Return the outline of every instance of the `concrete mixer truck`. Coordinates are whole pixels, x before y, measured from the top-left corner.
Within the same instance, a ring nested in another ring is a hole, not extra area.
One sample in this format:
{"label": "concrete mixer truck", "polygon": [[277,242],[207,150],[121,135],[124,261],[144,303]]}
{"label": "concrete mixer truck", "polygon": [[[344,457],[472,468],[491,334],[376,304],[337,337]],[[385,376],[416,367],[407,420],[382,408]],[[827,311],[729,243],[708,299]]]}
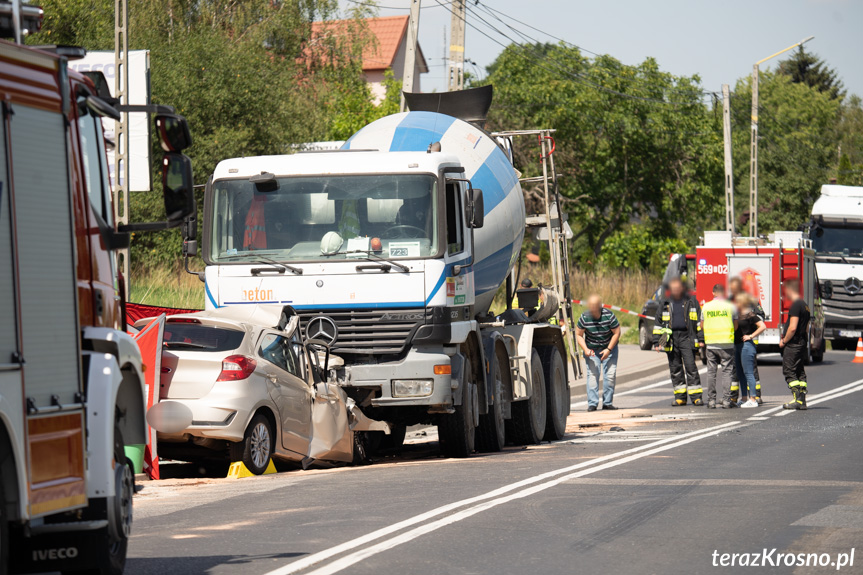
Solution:
{"label": "concrete mixer truck", "polygon": [[[562,327],[569,314],[563,270],[555,267],[556,285],[542,290],[538,309],[510,309],[515,283],[512,272],[520,254],[526,225],[542,228],[540,237],[552,242],[552,254],[563,254],[565,220],[557,213],[548,176],[529,179],[549,197],[543,214],[526,217],[519,172],[511,165],[511,139],[528,134],[548,163],[553,145],[549,131],[490,134],[474,123],[442,113],[413,111],[385,117],[359,130],[339,150],[228,159],[218,164],[206,187],[203,229],[204,280],[207,307],[270,303],[291,306],[298,312],[306,339],[324,341],[338,361],[330,360],[330,373],[369,417],[389,422],[395,436],[403,437],[405,425],[436,424],[444,454],[463,458],[475,451],[499,451],[506,443],[527,444],[562,437],[570,407],[569,385],[573,367]],[[506,312],[491,314],[492,301],[506,283]]]}

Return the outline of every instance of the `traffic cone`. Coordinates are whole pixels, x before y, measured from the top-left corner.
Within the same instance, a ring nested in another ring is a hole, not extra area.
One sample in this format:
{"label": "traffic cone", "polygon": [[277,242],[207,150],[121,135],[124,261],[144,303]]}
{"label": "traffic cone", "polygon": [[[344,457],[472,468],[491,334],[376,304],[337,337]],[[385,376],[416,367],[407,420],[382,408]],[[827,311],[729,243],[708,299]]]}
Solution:
{"label": "traffic cone", "polygon": [[863,363],[863,337],[859,338],[854,359],[853,358],[852,363]]}

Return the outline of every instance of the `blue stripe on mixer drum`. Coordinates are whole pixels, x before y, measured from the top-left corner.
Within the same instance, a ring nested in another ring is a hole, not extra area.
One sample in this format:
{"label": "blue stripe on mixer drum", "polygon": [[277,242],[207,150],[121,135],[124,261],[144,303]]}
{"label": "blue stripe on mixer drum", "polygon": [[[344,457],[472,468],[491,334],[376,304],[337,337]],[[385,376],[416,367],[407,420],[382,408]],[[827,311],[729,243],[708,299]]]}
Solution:
{"label": "blue stripe on mixer drum", "polygon": [[455,121],[455,118],[441,114],[429,112],[410,112],[396,129],[389,150],[393,151],[426,151],[430,143],[439,141],[443,135]]}

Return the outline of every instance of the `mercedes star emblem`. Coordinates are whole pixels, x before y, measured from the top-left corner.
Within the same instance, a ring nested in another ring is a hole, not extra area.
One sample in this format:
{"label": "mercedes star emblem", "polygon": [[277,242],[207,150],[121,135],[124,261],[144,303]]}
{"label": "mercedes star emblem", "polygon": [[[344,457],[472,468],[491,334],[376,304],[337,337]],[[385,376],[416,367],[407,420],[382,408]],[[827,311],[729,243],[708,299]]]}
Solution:
{"label": "mercedes star emblem", "polygon": [[850,294],[856,294],[861,291],[861,280],[855,277],[850,277],[845,280],[844,285],[845,290]]}
{"label": "mercedes star emblem", "polygon": [[324,283],[323,281],[319,279],[319,280],[316,281],[316,286],[319,288],[323,287]]}
{"label": "mercedes star emblem", "polygon": [[328,345],[333,345],[337,339],[338,335],[338,329],[335,323],[331,318],[322,315],[318,315],[309,320],[306,326],[306,336],[308,340],[315,339],[320,340],[324,342]]}

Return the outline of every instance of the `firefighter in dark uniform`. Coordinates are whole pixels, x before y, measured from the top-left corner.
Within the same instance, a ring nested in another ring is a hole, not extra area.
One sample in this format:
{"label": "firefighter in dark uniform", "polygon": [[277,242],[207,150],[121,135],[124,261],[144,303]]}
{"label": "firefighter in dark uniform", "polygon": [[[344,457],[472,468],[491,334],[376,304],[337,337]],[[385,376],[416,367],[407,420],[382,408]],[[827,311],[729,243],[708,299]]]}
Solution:
{"label": "firefighter in dark uniform", "polygon": [[688,399],[694,406],[703,405],[702,395],[703,391],[696,361],[696,350],[704,344],[704,337],[700,324],[700,308],[695,296],[687,292],[686,286],[680,278],[672,278],[669,282],[667,295],[660,301],[654,329],[654,338],[658,348],[667,352],[674,394],[673,406],[685,406]]}
{"label": "firefighter in dark uniform", "polygon": [[[730,300],[733,302],[737,294],[744,291],[742,279],[738,276],[733,276],[729,281]],[[739,387],[741,374],[737,374],[735,369],[735,376],[731,383],[730,394],[730,401],[737,403],[739,397]],[[752,398],[760,405],[763,404],[761,393],[761,384],[758,369],[758,364],[756,359],[754,370],[754,374],[756,382],[756,396]],[[754,311],[756,315],[766,318],[763,308],[760,303],[756,303]],[[742,334],[739,329],[735,333],[735,345],[742,345]],[[757,294],[750,294],[757,298]]]}
{"label": "firefighter in dark uniform", "polygon": [[811,315],[809,307],[800,294],[800,280],[792,279],[783,284],[784,295],[791,304],[788,313],[788,319],[784,326],[783,333],[779,344],[783,359],[783,375],[793,395],[793,400],[782,406],[786,409],[806,410],[807,378],[804,367],[804,362],[809,344],[808,329]]}

